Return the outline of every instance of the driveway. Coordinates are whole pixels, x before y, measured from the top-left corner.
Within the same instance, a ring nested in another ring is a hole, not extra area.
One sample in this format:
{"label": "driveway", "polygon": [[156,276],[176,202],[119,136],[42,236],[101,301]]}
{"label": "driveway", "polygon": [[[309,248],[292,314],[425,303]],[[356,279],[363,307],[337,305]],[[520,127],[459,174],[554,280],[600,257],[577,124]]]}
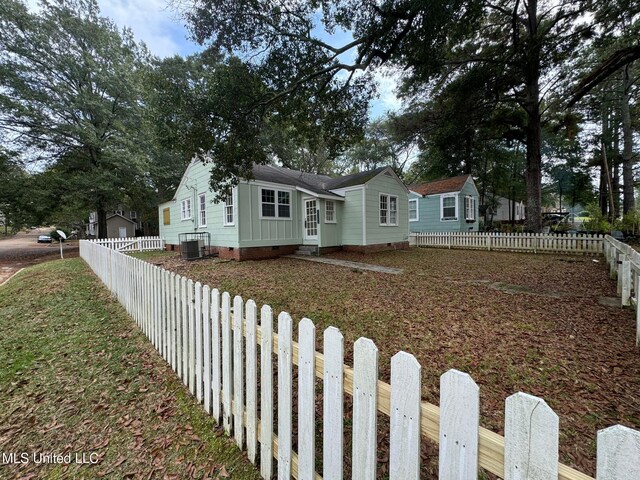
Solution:
{"label": "driveway", "polygon": [[[0,239],[0,285],[4,282],[20,269],[33,264],[60,258],[59,247],[58,243],[44,244],[37,243],[38,235],[51,233],[52,228],[40,228],[18,233],[10,237]],[[65,257],[73,257],[78,256],[78,244],[76,240],[63,244],[63,253]]]}

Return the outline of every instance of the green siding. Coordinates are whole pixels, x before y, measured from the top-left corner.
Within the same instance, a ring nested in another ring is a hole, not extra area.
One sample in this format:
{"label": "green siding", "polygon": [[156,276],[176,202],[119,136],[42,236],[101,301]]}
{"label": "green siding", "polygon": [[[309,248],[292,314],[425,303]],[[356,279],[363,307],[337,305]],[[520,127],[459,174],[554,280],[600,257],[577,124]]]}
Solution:
{"label": "green siding", "polygon": [[[254,183],[243,183],[238,186],[240,213],[240,228],[239,233],[240,247],[287,245],[302,244],[302,201],[300,193],[295,190],[282,187],[269,186],[262,187]],[[260,188],[266,188],[290,192],[291,219],[260,218]]]}
{"label": "green siding", "polygon": [[362,236],[363,230],[362,224],[363,204],[362,200],[363,198],[362,188],[345,192],[345,201],[342,207],[341,223],[342,245],[363,245],[363,240]]}
{"label": "green siding", "polygon": [[[387,243],[403,242],[408,240],[408,195],[402,184],[398,182],[394,176],[388,176],[383,173],[377,176],[366,185],[366,244],[371,245]],[[389,194],[397,197],[397,225],[393,226],[380,225],[380,194]]]}
{"label": "green siding", "polygon": [[342,219],[342,208],[344,202],[336,200],[334,201],[335,209],[335,215],[336,223],[325,223],[326,204],[327,200],[323,199],[319,199],[319,206],[320,210],[319,219],[320,223],[319,227],[319,247],[326,247],[337,246],[341,245],[341,228],[344,227]]}
{"label": "green siding", "polygon": [[[223,226],[223,203],[213,203],[214,194],[209,187],[209,175],[210,167],[204,165],[200,162],[194,162],[189,166],[173,200],[160,205],[158,209],[160,237],[168,244],[179,244],[179,233],[198,232],[209,232],[211,245],[237,247],[238,243],[238,229],[237,225],[238,215],[238,199],[237,188],[233,191],[235,209],[234,213],[235,221],[235,226]],[[205,193],[207,225],[203,227],[198,227],[198,198],[201,193]],[[192,218],[188,220],[181,220],[181,201],[190,197],[192,204]],[[163,225],[163,208],[170,208],[170,225]]]}
{"label": "green siding", "polygon": [[478,231],[478,222],[479,214],[476,208],[476,220],[473,222],[466,222],[464,212],[464,198],[467,196],[472,196],[476,198],[476,207],[479,205],[478,192],[473,182],[467,181],[460,192],[457,192],[458,220],[441,221],[441,194],[433,195],[422,197],[410,191],[409,198],[418,198],[418,208],[419,220],[416,222],[409,222],[409,227],[411,232],[459,232]]}

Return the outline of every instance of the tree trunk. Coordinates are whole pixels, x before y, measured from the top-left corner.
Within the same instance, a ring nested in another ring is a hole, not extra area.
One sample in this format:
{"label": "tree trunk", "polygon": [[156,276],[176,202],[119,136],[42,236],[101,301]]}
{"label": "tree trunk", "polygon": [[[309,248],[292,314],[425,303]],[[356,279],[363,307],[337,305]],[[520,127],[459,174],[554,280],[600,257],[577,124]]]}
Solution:
{"label": "tree trunk", "polygon": [[542,228],[541,201],[541,123],[539,78],[540,80],[540,67],[541,45],[538,37],[537,0],[530,0],[527,5],[528,48],[524,66],[525,78],[525,96],[523,107],[527,114],[526,137],[526,144],[527,148],[526,157],[527,220],[527,230],[534,232],[540,232]]}
{"label": "tree trunk", "polygon": [[600,210],[603,216],[607,218],[608,208],[608,197],[607,174],[609,172],[605,169],[607,168],[602,161],[600,165],[599,186],[599,202]]}
{"label": "tree trunk", "polygon": [[98,231],[96,236],[100,239],[107,238],[107,214],[106,210],[103,206],[99,206],[97,209]]}
{"label": "tree trunk", "polygon": [[629,74],[629,65],[623,70],[623,85],[621,101],[622,130],[623,138],[623,150],[622,154],[623,174],[623,213],[625,214],[633,210],[635,206],[634,191],[633,164],[633,132],[631,123],[630,104],[629,106],[631,81]]}

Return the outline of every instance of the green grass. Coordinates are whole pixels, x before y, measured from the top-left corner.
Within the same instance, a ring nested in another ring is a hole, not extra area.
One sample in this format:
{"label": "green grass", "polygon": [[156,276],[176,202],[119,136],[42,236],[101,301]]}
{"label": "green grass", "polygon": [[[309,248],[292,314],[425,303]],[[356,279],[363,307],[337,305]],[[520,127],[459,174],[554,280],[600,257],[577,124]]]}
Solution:
{"label": "green grass", "polygon": [[215,478],[225,471],[234,479],[257,479],[260,475],[189,393],[118,303],[113,299],[79,258],[42,264],[26,269],[0,289],[0,446],[4,452],[96,453],[100,463],[94,465],[38,465],[32,462],[25,465],[2,465],[0,477],[67,478],[165,478]]}

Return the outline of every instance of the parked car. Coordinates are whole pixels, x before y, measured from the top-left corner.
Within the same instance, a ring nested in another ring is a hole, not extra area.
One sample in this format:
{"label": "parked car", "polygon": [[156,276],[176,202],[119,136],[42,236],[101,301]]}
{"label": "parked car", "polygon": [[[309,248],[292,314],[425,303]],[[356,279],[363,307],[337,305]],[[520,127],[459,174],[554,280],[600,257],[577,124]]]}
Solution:
{"label": "parked car", "polygon": [[37,243],[52,243],[52,239],[51,236],[47,235],[39,235],[37,241]]}

